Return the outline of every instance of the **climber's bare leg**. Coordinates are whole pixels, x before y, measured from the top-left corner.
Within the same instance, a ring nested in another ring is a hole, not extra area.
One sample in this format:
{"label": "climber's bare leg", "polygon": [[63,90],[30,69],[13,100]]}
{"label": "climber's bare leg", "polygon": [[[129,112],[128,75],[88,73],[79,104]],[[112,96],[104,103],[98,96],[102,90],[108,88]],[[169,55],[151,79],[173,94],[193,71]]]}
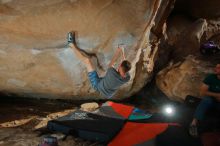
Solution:
{"label": "climber's bare leg", "polygon": [[82,52],[78,46],[77,47],[76,43],[69,43],[70,48],[73,50],[76,55],[86,66],[88,72],[91,72],[95,70],[95,69],[91,60],[89,57],[90,56],[88,56]]}

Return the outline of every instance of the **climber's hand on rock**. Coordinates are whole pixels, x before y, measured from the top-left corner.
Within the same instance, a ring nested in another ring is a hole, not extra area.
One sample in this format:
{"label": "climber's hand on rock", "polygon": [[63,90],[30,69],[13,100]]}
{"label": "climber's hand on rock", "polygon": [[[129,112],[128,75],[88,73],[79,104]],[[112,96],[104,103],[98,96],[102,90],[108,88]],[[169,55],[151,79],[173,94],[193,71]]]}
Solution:
{"label": "climber's hand on rock", "polygon": [[119,50],[120,48],[120,52],[121,50],[123,60],[126,60],[125,53],[125,45],[123,44],[119,44],[118,47]]}

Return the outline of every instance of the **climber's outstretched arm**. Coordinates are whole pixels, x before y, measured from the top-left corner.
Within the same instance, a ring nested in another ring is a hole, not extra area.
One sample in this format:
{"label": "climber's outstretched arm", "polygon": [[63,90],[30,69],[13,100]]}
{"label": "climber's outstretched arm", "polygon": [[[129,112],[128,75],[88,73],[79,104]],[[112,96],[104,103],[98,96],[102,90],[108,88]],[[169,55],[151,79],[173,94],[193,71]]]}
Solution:
{"label": "climber's outstretched arm", "polygon": [[121,52],[121,48],[118,47],[115,53],[114,54],[114,55],[111,61],[108,66],[111,67],[113,67],[114,63],[115,63],[119,56],[122,51]]}
{"label": "climber's outstretched arm", "polygon": [[124,50],[125,49],[123,45],[119,45],[110,63],[109,62],[109,67],[112,67],[118,58],[121,52],[122,54],[121,53],[122,56],[121,61],[122,63],[125,59],[126,61],[126,58]]}
{"label": "climber's outstretched arm", "polygon": [[121,48],[122,56],[122,61],[126,60],[125,51],[124,53],[125,48],[123,47]]}

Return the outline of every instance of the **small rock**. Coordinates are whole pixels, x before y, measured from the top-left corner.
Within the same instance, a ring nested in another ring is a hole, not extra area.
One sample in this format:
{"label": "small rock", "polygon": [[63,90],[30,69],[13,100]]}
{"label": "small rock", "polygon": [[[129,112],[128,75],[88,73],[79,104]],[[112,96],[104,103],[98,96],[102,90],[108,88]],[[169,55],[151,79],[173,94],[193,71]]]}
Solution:
{"label": "small rock", "polygon": [[92,112],[92,111],[96,110],[99,106],[96,102],[93,102],[89,103],[85,103],[81,105],[81,110],[86,111]]}

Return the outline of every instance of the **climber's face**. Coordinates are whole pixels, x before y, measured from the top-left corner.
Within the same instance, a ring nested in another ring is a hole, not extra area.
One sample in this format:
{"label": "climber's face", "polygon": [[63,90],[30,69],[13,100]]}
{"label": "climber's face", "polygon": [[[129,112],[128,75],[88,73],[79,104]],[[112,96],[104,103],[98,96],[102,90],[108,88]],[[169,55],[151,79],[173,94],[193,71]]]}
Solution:
{"label": "climber's face", "polygon": [[119,74],[123,77],[125,77],[126,72],[125,74],[123,67],[120,65],[118,69]]}

